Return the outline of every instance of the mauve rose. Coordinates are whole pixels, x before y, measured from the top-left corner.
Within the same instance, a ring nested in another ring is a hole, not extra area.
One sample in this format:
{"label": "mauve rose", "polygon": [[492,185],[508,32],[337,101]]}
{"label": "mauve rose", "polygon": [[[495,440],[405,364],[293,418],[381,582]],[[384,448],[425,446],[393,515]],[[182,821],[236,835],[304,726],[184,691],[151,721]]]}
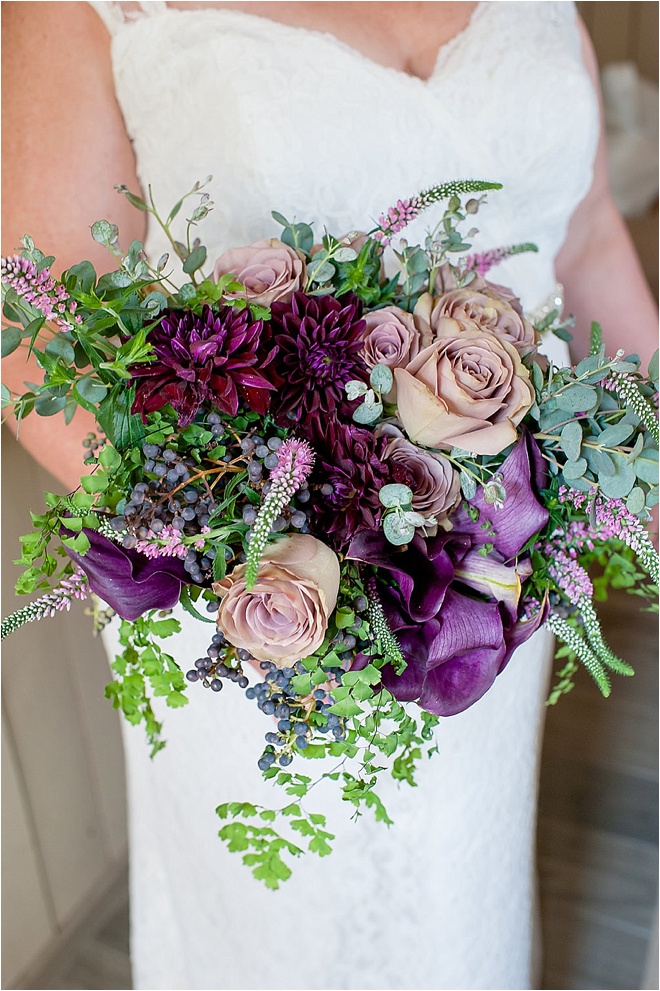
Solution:
{"label": "mauve rose", "polygon": [[517,426],[532,406],[534,396],[529,374],[514,346],[494,335],[466,329],[458,335],[443,337],[421,352],[405,369],[398,368],[393,371],[397,387],[398,416],[409,438],[414,442],[426,447],[445,448],[458,447],[475,454],[488,455],[498,454],[517,439]]}
{"label": "mauve rose", "polygon": [[[415,325],[413,315],[395,306],[388,306],[383,308],[366,313],[363,318],[366,325],[363,334],[364,345],[361,355],[368,369],[372,369],[376,364],[384,364],[392,369],[408,365],[424,345],[421,340],[421,335]],[[396,402],[396,387],[383,397],[390,402]]]}
{"label": "mauve rose", "polygon": [[234,647],[246,649],[258,661],[271,661],[282,668],[313,653],[323,642],[330,616],[336,604],[340,577],[339,561],[333,551],[320,541],[309,535],[298,534],[283,538],[268,547],[262,557],[256,582],[249,592],[246,588],[245,577],[246,565],[239,565],[222,581],[212,586],[221,601],[217,621],[218,628]]}
{"label": "mauve rose", "polygon": [[412,508],[426,518],[433,517],[439,525],[443,525],[461,498],[460,481],[459,476],[447,459],[439,454],[419,448],[404,437],[403,433],[393,424],[383,423],[376,428],[375,435],[388,437],[388,442],[384,454],[384,459],[391,467],[394,480],[409,485],[413,493]]}
{"label": "mauve rose", "polygon": [[[492,333],[514,345],[522,356],[532,353],[536,350],[535,332],[533,326],[523,315],[520,301],[507,290],[477,277],[464,288],[453,290],[445,293],[435,300],[430,315],[430,325],[436,336],[454,335],[466,329],[476,329]],[[451,318],[453,326],[444,318]]]}
{"label": "mauve rose", "polygon": [[304,262],[296,251],[276,238],[255,241],[251,246],[230,249],[218,258],[214,266],[213,277],[217,282],[223,275],[232,274],[245,286],[245,292],[227,293],[227,298],[246,298],[251,302],[265,306],[269,306],[276,300],[288,302],[294,292],[304,288],[305,268]]}

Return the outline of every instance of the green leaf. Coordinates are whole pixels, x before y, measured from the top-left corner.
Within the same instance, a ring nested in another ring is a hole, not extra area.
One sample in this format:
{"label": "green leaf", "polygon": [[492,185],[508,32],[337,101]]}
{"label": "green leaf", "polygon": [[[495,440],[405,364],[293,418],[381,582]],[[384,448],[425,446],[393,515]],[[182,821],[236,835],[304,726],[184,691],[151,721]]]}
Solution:
{"label": "green leaf", "polygon": [[347,607],[341,607],[335,611],[335,623],[338,630],[347,628],[353,625],[355,621],[355,614],[353,610]]}
{"label": "green leaf", "polygon": [[375,403],[371,405],[364,403],[353,412],[353,419],[356,423],[368,425],[377,421],[383,413],[383,407],[381,403]]}
{"label": "green leaf", "polygon": [[383,486],[379,491],[379,500],[384,507],[389,508],[396,508],[410,505],[412,501],[413,495],[412,491],[407,485],[399,483],[391,483]]}
{"label": "green leaf", "polygon": [[1,354],[2,358],[6,357],[18,348],[22,339],[22,334],[20,329],[16,327],[8,327],[2,331],[1,340]]}
{"label": "green leaf", "polygon": [[649,361],[648,370],[648,376],[653,381],[657,381],[660,373],[659,370],[659,351],[656,350]]}
{"label": "green leaf", "polygon": [[100,473],[96,473],[81,477],[81,485],[85,492],[90,493],[99,493],[104,491],[108,488],[109,480],[105,474]]}
{"label": "green leaf", "polygon": [[204,263],[206,259],[207,251],[206,247],[202,245],[190,252],[183,265],[183,271],[187,274],[191,274],[198,270]]}
{"label": "green leaf", "polygon": [[559,408],[574,413],[587,411],[592,409],[598,404],[598,394],[595,389],[584,385],[575,384],[555,396],[555,400]]}
{"label": "green leaf", "polygon": [[560,439],[561,446],[569,461],[575,462],[579,459],[581,450],[583,436],[581,424],[576,420],[572,420],[564,426],[561,432]]}
{"label": "green leaf", "polygon": [[99,452],[98,459],[101,465],[106,469],[111,471],[120,467],[121,465],[121,456],[115,448],[109,445],[104,445]]}
{"label": "green leaf", "polygon": [[38,415],[45,416],[51,416],[63,410],[66,404],[66,397],[57,397],[49,395],[42,395],[35,400],[34,407]]}
{"label": "green leaf", "polygon": [[125,195],[130,204],[139,210],[145,212],[149,212],[149,208],[145,202],[139,197],[127,190],[123,190]]}
{"label": "green leaf", "polygon": [[69,365],[73,364],[75,359],[75,352],[73,346],[64,334],[60,333],[49,341],[45,347],[45,353],[54,357],[59,358]]}
{"label": "green leaf", "polygon": [[636,459],[633,465],[636,474],[639,479],[652,485],[657,485],[658,481],[658,451],[654,449],[647,449],[644,453]]}
{"label": "green leaf", "polygon": [[90,542],[87,536],[83,533],[80,533],[75,536],[70,538],[62,537],[62,544],[76,552],[83,555],[89,550]]}
{"label": "green leaf", "polygon": [[370,383],[373,389],[381,393],[388,393],[393,387],[394,381],[391,369],[386,364],[376,364],[372,370],[370,376]]}
{"label": "green leaf", "polygon": [[72,276],[74,280],[73,290],[90,294],[96,286],[97,276],[94,268],[90,261],[83,261],[69,268],[64,274],[63,278],[68,286],[69,280]]}
{"label": "green leaf", "polygon": [[119,234],[117,226],[105,220],[100,220],[93,223],[91,229],[91,233],[93,238],[96,242],[106,246],[110,246],[117,243]]}
{"label": "green leaf", "polygon": [[633,426],[629,424],[616,424],[607,427],[597,438],[597,442],[600,446],[609,447],[616,447],[624,443],[632,434],[634,430]]}
{"label": "green leaf", "polygon": [[102,383],[89,377],[84,377],[77,380],[74,390],[84,400],[91,404],[95,405],[101,402],[108,394],[108,387]]}
{"label": "green leaf", "polygon": [[408,543],[414,536],[416,528],[397,513],[392,513],[384,517],[383,524],[383,531],[388,541],[396,546],[401,546]]}
{"label": "green leaf", "polygon": [[625,498],[631,491],[635,483],[635,470],[631,465],[626,465],[621,468],[612,476],[599,475],[599,484],[602,491],[605,495],[611,498]]}
{"label": "green leaf", "polygon": [[100,403],[96,415],[97,420],[101,428],[115,448],[121,451],[141,443],[145,436],[145,428],[139,415],[130,412],[134,397],[134,388],[127,388],[122,384],[118,384],[111,389],[105,399]]}
{"label": "green leaf", "polygon": [[329,711],[334,713],[340,717],[347,718],[361,714],[363,710],[350,696],[338,702],[337,702],[331,706]]}
{"label": "green leaf", "polygon": [[584,458],[580,458],[575,461],[570,461],[565,464],[562,469],[562,473],[567,480],[577,479],[584,475],[584,473],[587,469],[587,463]]}
{"label": "green leaf", "polygon": [[627,509],[633,514],[638,515],[643,512],[646,504],[646,499],[644,490],[641,487],[637,486],[632,489],[627,498],[626,503]]}

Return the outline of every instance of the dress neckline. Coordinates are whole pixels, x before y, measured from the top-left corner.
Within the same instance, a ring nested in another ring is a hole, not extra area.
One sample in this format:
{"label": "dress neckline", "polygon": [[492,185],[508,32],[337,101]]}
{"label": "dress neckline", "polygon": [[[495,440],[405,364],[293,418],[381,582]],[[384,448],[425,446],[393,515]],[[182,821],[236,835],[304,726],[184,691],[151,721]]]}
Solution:
{"label": "dress neckline", "polygon": [[189,7],[174,7],[166,2],[157,3],[151,0],[151,3],[139,3],[140,11],[145,17],[132,17],[124,23],[135,23],[145,19],[152,20],[158,15],[169,14],[182,17],[198,14],[214,17],[234,17],[245,22],[260,23],[280,33],[315,38],[343,52],[348,56],[374,71],[380,71],[403,80],[409,80],[414,85],[424,88],[433,83],[450,55],[463,45],[484,12],[494,4],[488,0],[478,0],[465,26],[449,39],[439,46],[430,76],[424,78],[396,67],[379,62],[331,32],[275,20],[272,18],[243,9],[210,6],[202,7],[191,3]]}

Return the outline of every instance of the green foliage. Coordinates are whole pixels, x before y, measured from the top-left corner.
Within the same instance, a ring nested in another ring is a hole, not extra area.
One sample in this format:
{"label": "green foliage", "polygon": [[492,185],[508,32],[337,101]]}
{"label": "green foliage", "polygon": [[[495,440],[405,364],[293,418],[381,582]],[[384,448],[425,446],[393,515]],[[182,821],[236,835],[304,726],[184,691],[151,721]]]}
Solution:
{"label": "green foliage", "polygon": [[171,655],[167,654],[158,643],[159,639],[166,638],[180,631],[180,624],[175,618],[164,618],[162,613],[151,611],[133,622],[121,621],[119,640],[124,649],[111,665],[116,679],[106,687],[106,697],[111,699],[114,707],[121,710],[126,719],[133,725],[144,724],[152,758],[165,744],[161,737],[162,724],[155,717],[148,692],[149,687],[155,696],[164,696],[168,706],[175,708],[187,705],[186,682],[179,666]]}

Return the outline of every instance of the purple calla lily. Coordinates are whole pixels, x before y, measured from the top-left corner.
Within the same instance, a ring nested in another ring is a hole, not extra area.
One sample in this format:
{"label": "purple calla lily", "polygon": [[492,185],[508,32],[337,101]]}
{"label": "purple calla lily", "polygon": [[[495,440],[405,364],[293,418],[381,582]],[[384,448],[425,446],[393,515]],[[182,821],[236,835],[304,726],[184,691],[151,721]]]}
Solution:
{"label": "purple calla lily", "polygon": [[[515,445],[499,471],[507,494],[501,510],[486,503],[481,490],[471,504],[479,509],[479,518],[474,522],[463,507],[451,516],[452,530],[426,540],[417,534],[405,550],[396,550],[379,531],[362,531],[350,543],[348,556],[390,573],[397,585],[379,587],[384,614],[398,639],[408,667],[398,676],[390,666],[383,668],[383,684],[401,701],[417,701],[422,708],[439,715],[453,715],[471,706],[490,688],[515,651],[545,621],[548,605],[542,604],[533,618],[521,623],[521,587],[531,568],[527,557],[516,560],[523,546],[546,525],[548,513],[536,497],[535,486],[542,483],[542,460],[532,436],[525,433]],[[493,523],[492,529],[481,528],[485,518]],[[483,545],[488,542],[494,545],[484,556]]]}
{"label": "purple calla lily", "polygon": [[[83,555],[65,547],[70,558],[87,574],[90,589],[111,606],[122,619],[134,621],[150,609],[170,609],[179,601],[182,584],[188,579],[180,558],[166,557],[149,558],[137,551],[122,548],[98,532],[86,528],[82,530],[90,541],[90,549]],[[64,531],[65,535],[74,535]]]}
{"label": "purple calla lily", "polygon": [[[516,557],[529,539],[543,529],[549,517],[548,511],[540,502],[536,494],[536,486],[542,478],[542,458],[534,438],[526,431],[515,444],[499,471],[506,494],[503,507],[497,508],[485,502],[482,488],[471,501],[470,506],[479,509],[479,518],[475,521],[470,518],[466,509],[461,507],[451,516],[454,530],[463,534],[471,534],[473,545],[492,543],[504,562]],[[492,528],[485,530],[480,527],[486,519],[492,523]]]}

